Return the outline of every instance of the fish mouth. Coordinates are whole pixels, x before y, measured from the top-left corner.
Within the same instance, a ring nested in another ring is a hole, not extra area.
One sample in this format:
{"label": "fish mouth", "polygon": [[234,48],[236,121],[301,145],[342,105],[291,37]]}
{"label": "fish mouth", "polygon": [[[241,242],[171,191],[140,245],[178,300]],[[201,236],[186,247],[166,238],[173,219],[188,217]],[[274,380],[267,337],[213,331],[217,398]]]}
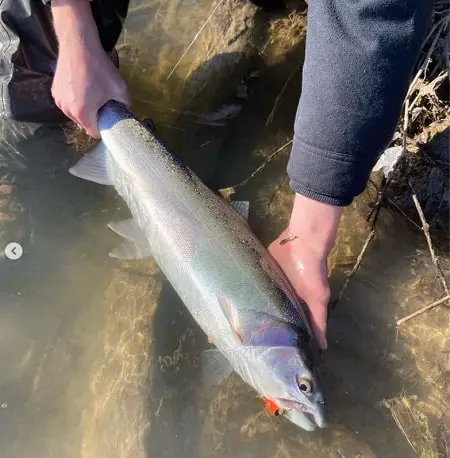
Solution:
{"label": "fish mouth", "polygon": [[278,401],[280,406],[282,406],[284,410],[282,415],[296,425],[307,431],[313,431],[319,428],[327,428],[327,423],[323,409],[317,409],[317,411],[312,412],[303,404],[299,402],[282,399]]}

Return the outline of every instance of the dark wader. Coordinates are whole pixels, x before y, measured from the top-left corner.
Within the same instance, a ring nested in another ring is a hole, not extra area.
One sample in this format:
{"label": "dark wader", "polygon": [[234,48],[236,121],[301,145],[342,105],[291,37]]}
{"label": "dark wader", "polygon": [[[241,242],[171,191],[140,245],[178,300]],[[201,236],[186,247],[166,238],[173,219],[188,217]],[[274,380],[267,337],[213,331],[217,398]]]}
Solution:
{"label": "dark wader", "polygon": [[[46,170],[52,170],[61,165],[65,166],[69,152],[62,134],[62,126],[67,120],[54,103],[51,94],[51,86],[57,58],[57,43],[52,24],[50,5],[49,0],[1,0],[0,5],[0,180],[0,221],[13,218],[25,203],[16,202],[21,192],[20,185],[22,179],[28,182],[30,177],[41,177]],[[93,0],[91,6],[103,47],[108,53],[112,53],[122,30],[122,25],[127,13],[129,0]],[[0,245],[7,239],[6,226],[0,228]],[[0,246],[0,259],[4,255]],[[11,184],[16,184],[12,190]]]}
{"label": "dark wader", "polygon": [[[48,301],[47,307],[38,283],[47,285],[61,280],[49,279],[48,272],[57,271],[61,267],[49,267],[50,260],[41,257],[31,268],[25,267],[36,249],[36,226],[38,222],[59,214],[66,208],[72,208],[66,203],[76,201],[77,193],[87,191],[67,171],[67,167],[76,160],[77,155],[67,143],[62,127],[67,121],[54,104],[51,94],[51,86],[57,58],[57,43],[52,26],[50,4],[41,0],[0,0],[0,296],[0,458],[49,458],[56,455],[62,458],[82,456],[79,444],[75,447],[76,440],[70,439],[74,425],[80,424],[78,417],[68,420],[70,408],[63,410],[61,403],[68,403],[69,374],[64,377],[64,360],[73,367],[73,362],[63,358],[60,369],[56,374],[54,352],[55,335],[70,335],[60,329],[67,325],[67,316],[76,316],[76,303],[61,292],[55,293],[58,297]],[[112,54],[121,31],[128,8],[128,0],[94,0],[91,5],[104,49]],[[12,241],[20,242],[26,252],[18,262],[5,258],[5,246]],[[65,230],[60,218],[58,223],[47,224],[47,230],[54,230],[55,250],[63,251],[58,242],[58,231]],[[84,386],[82,392],[89,392],[89,386]],[[75,406],[78,399],[71,399]]]}

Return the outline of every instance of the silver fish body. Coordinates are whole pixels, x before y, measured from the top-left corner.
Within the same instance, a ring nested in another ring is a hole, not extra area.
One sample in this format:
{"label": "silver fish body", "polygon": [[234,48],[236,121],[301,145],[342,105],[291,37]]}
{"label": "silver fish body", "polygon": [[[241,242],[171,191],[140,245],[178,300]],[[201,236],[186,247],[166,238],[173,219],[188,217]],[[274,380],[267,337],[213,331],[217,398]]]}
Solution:
{"label": "silver fish body", "polygon": [[128,239],[113,255],[122,258],[144,257],[151,255],[195,319],[218,349],[204,352],[201,359],[204,369],[205,379],[212,383],[226,377],[233,369],[263,397],[274,401],[292,422],[307,430],[325,426],[325,403],[316,372],[316,358],[318,348],[305,311],[280,268],[250,229],[245,219],[232,208],[229,203],[206,187],[197,176],[176,157],[142,124],[123,105],[109,101],[99,112],[99,125],[102,141],[96,149],[81,159],[70,171],[76,176],[113,186],[129,207],[133,220],[121,223],[112,223],[111,228]]}

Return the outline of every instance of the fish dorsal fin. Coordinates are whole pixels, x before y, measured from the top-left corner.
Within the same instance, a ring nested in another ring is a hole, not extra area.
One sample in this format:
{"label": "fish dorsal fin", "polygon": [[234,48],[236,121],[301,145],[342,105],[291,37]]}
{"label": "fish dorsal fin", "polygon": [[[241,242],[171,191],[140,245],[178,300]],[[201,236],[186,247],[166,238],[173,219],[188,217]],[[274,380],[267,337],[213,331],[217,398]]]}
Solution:
{"label": "fish dorsal fin", "polygon": [[247,201],[233,201],[231,204],[232,208],[246,220],[248,220],[249,214],[249,202]]}
{"label": "fish dorsal fin", "polygon": [[84,156],[72,167],[68,170],[71,174],[79,178],[105,185],[112,185],[113,183],[112,178],[108,175],[107,160],[108,151],[103,142],[99,142],[91,151]]}
{"label": "fish dorsal fin", "polygon": [[200,355],[200,362],[204,384],[208,387],[210,387],[219,383],[230,376],[233,371],[233,368],[227,358],[217,349],[210,349],[203,351]]}
{"label": "fish dorsal fin", "polygon": [[135,220],[131,218],[123,221],[109,222],[108,227],[119,235],[127,240],[110,252],[110,256],[120,259],[138,259],[151,256],[150,246],[144,234]]}

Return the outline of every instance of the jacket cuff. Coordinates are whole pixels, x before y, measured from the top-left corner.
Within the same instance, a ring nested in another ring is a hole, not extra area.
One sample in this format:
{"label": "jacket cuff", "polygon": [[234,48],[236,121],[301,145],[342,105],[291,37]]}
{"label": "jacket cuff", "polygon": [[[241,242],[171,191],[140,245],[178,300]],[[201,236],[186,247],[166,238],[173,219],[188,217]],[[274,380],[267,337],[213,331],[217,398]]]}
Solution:
{"label": "jacket cuff", "polygon": [[367,161],[355,160],[362,155],[353,156],[324,150],[307,144],[297,137],[295,137],[287,169],[290,180],[290,187],[297,193],[309,198],[325,203],[337,206],[349,206],[355,197],[363,192],[369,177],[371,168]]}

